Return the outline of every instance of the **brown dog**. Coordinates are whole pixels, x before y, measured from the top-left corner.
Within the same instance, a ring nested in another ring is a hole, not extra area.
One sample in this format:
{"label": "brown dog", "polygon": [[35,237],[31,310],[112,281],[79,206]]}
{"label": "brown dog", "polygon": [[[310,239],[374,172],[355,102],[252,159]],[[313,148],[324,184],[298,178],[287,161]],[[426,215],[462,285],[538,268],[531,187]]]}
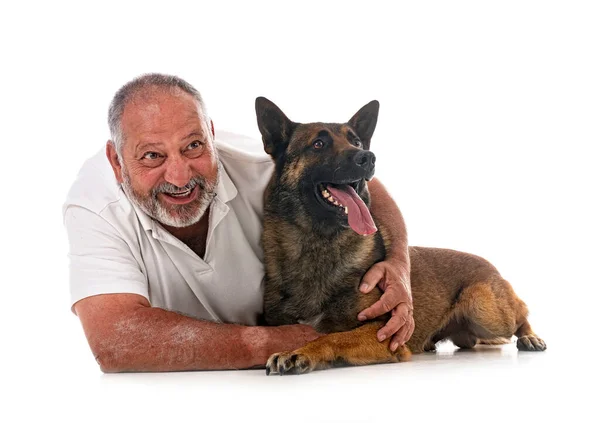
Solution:
{"label": "brown dog", "polygon": [[265,196],[263,244],[266,266],[264,316],[269,325],[307,323],[326,335],[295,351],[274,354],[267,362],[267,374],[297,374],[326,368],[338,363],[356,365],[408,360],[411,354],[435,349],[435,342],[450,338],[460,348],[472,348],[478,343],[496,343],[516,335],[519,350],[543,351],[546,345],[532,330],[526,318],[528,312],[525,303],[518,298],[510,285],[490,263],[480,257],[452,250],[416,247],[410,247],[411,276],[415,329],[411,339],[394,353],[389,350],[387,342],[377,342],[376,333],[388,317],[365,323],[357,321],[358,313],[378,300],[382,291],[375,290],[366,295],[359,292],[359,285],[364,274],[373,264],[384,259],[389,238],[385,230],[374,222],[368,208],[370,200],[366,182],[374,176],[375,155],[368,150],[378,117],[379,103],[374,101],[366,105],[345,124],[312,123],[301,124],[290,121],[278,107],[261,96],[256,101],[257,120],[263,139],[265,151],[272,156],[276,166]]}

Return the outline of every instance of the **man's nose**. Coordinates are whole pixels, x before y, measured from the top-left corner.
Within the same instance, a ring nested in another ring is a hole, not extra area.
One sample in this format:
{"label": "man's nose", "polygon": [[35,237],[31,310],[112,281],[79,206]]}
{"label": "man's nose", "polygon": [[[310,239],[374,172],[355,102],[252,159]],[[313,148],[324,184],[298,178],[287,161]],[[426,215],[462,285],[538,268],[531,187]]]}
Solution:
{"label": "man's nose", "polygon": [[186,185],[190,180],[192,176],[192,172],[190,166],[185,158],[181,157],[169,157],[167,160],[166,169],[164,177],[166,181],[180,188]]}

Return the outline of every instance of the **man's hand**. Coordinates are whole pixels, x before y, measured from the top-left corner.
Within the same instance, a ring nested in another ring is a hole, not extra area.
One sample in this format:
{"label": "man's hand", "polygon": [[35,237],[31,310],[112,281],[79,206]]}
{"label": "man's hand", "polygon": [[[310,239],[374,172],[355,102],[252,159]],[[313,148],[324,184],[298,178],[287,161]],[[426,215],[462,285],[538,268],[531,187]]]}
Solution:
{"label": "man's hand", "polygon": [[410,291],[410,274],[400,262],[388,260],[374,264],[364,276],[359,290],[364,293],[370,292],[377,284],[384,292],[378,301],[358,314],[358,319],[362,321],[375,318],[391,311],[392,316],[385,326],[379,330],[377,335],[380,342],[392,336],[390,343],[390,349],[394,351],[409,340],[415,328],[412,310],[412,299]]}

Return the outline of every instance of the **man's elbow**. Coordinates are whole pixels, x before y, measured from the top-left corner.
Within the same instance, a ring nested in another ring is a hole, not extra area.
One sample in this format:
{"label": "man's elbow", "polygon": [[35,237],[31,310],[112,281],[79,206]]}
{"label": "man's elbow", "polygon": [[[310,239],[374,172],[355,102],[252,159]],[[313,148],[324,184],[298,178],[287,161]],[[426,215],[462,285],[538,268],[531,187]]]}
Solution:
{"label": "man's elbow", "polygon": [[136,370],[136,358],[134,351],[130,350],[116,339],[111,337],[112,338],[106,339],[106,338],[99,342],[90,342],[91,351],[100,369],[104,373],[117,373]]}
{"label": "man's elbow", "polygon": [[101,371],[106,374],[109,373],[117,373],[124,372],[127,367],[123,359],[118,357],[112,349],[108,348],[104,348],[100,349],[92,349],[95,359],[99,366]]}

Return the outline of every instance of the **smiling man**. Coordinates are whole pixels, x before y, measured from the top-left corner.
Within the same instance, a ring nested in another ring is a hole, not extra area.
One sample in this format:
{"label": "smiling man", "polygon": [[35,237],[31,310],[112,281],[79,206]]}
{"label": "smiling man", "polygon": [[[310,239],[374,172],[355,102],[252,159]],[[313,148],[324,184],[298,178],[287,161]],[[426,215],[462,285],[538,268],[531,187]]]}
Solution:
{"label": "smiling man", "polygon": [[[149,73],[129,82],[116,93],[109,110],[110,139],[105,149],[84,164],[68,195],[63,211],[70,247],[70,280],[72,309],[79,317],[93,353],[103,372],[250,368],[264,365],[272,353],[295,349],[320,336],[311,327],[301,324],[275,327],[257,326],[262,311],[264,270],[260,243],[263,193],[273,170],[271,158],[246,153],[229,145],[238,143],[244,138],[232,134],[215,132],[199,92],[178,77]],[[406,234],[400,212],[381,184],[375,179],[369,183],[373,213],[396,234],[391,252],[384,262],[375,264],[364,277],[362,291],[368,292],[378,285],[385,291],[381,300],[360,314],[357,319],[373,318],[392,309],[392,317],[378,335],[381,340],[392,337],[391,348],[395,349],[409,338],[414,328],[410,292]]]}

